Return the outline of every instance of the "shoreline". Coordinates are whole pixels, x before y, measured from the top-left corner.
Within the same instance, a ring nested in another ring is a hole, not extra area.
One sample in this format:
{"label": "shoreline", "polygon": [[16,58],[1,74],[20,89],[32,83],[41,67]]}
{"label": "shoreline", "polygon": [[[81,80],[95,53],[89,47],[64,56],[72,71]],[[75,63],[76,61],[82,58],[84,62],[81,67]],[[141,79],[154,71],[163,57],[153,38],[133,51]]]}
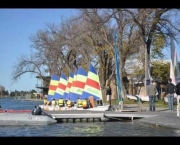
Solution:
{"label": "shoreline", "polygon": [[[134,124],[136,121],[139,122],[149,124],[157,126],[166,127],[177,129],[180,129],[180,116],[177,116],[177,111],[178,110],[174,109],[174,112],[170,112],[168,108],[169,107],[156,107],[156,111],[154,112],[149,111],[149,107],[147,106],[143,106],[142,104],[142,112],[138,112],[138,105],[136,104],[124,104],[125,109],[136,110],[136,112],[129,112],[111,111],[103,111],[103,113],[114,113],[121,114],[121,113],[125,115],[126,114],[131,114],[136,116],[136,114],[154,115],[156,116],[150,117],[149,117],[133,120]],[[19,100],[34,101],[38,101],[43,103],[43,100],[37,99],[17,99]],[[57,111],[57,113],[64,114],[65,112],[69,113],[68,112],[74,113],[77,111],[64,111],[60,110],[62,111]],[[53,111],[47,111],[50,115],[54,115]],[[93,111],[93,113],[98,113],[98,111]],[[1,98],[6,98],[4,97],[0,97]],[[86,110],[85,111],[86,113]]]}

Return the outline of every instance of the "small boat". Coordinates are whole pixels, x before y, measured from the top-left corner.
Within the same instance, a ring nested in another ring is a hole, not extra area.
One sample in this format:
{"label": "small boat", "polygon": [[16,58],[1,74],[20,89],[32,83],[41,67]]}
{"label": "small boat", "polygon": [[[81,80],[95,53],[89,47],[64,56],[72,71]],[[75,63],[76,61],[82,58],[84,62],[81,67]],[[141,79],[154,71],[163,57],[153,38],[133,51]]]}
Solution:
{"label": "small boat", "polygon": [[135,100],[137,100],[137,97],[136,96],[127,94],[128,95],[126,95],[128,99]]}
{"label": "small boat", "polygon": [[135,95],[140,98],[142,102],[149,102],[149,96],[145,95]]}
{"label": "small boat", "polygon": [[0,113],[0,125],[46,125],[53,124],[57,122],[57,120],[56,120],[49,116],[51,115],[33,115],[30,113],[17,113],[13,112],[13,113],[6,112],[4,113]]}
{"label": "small boat", "polygon": [[6,113],[4,112],[15,113],[25,113],[32,112],[32,110],[6,110],[0,109],[0,113]]}
{"label": "small boat", "polygon": [[127,99],[128,98],[132,100],[136,100],[141,99],[142,102],[148,102],[149,101],[149,97],[148,96],[138,95],[127,95]]}

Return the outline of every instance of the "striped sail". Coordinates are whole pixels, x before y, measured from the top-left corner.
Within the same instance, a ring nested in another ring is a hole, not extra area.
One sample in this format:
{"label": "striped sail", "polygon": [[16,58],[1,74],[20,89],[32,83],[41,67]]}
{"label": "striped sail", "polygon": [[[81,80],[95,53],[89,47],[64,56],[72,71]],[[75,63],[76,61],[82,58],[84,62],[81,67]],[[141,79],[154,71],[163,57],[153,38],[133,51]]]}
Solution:
{"label": "striped sail", "polygon": [[51,100],[53,97],[59,83],[60,78],[57,76],[53,74],[51,77],[49,88],[47,100],[50,101],[51,101]]}
{"label": "striped sail", "polygon": [[[69,93],[66,98],[72,100],[70,101],[74,101],[73,97],[74,97],[75,94],[73,92],[74,86],[76,82],[77,74],[77,69],[75,69],[74,73],[73,80],[70,91],[69,92]],[[75,95],[75,97],[76,97],[76,96]]]}
{"label": "striped sail", "polygon": [[63,73],[61,73],[61,75],[60,80],[55,93],[53,97],[56,99],[54,100],[60,100],[58,99],[63,98],[64,93],[66,89],[67,84],[68,82],[67,83],[67,78],[65,74]]}
{"label": "striped sail", "polygon": [[68,80],[67,86],[64,93],[63,98],[67,100],[67,95],[69,94],[73,80],[73,74],[70,70],[70,72]]}
{"label": "striped sail", "polygon": [[82,98],[80,99],[85,99],[91,97],[89,96],[93,96],[94,100],[102,100],[102,94],[100,86],[99,76],[97,74],[96,70],[92,65],[91,63],[89,67],[89,71],[88,73],[86,82],[83,93],[82,94]]}
{"label": "striped sail", "polygon": [[78,98],[79,96],[80,98],[83,92],[84,88],[87,78],[87,72],[81,67],[79,67],[77,73],[76,80],[73,86],[72,95],[71,99],[72,101],[76,101]]}

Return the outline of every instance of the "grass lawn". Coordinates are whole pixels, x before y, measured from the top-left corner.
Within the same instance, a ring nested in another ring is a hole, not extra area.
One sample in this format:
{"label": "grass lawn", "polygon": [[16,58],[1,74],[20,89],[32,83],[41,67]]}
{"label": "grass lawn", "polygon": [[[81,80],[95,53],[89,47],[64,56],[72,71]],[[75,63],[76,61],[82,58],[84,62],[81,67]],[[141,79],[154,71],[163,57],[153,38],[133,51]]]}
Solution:
{"label": "grass lawn", "polygon": [[[168,104],[164,104],[164,101],[162,100],[156,100],[155,104],[156,106],[157,107],[168,108]],[[137,104],[138,102],[133,100],[127,99],[125,99],[123,103],[126,104]],[[118,104],[118,100],[112,100],[112,105],[117,105]],[[142,105],[145,106],[149,106],[149,102],[142,102]],[[106,100],[105,103],[107,103]],[[176,105],[173,106],[176,107]]]}

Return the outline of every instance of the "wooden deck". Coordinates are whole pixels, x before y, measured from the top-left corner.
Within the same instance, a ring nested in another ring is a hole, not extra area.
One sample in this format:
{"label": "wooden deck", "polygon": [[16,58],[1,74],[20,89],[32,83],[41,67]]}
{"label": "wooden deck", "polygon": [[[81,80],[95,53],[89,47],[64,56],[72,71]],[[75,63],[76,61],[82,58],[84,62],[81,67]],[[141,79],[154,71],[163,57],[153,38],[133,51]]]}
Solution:
{"label": "wooden deck", "polygon": [[[79,122],[84,122],[109,121],[124,121],[122,120],[128,121],[146,123],[151,124],[157,126],[161,126],[173,128],[178,129],[180,129],[180,116],[177,116],[177,111],[175,110],[174,112],[170,112],[168,108],[159,108],[157,107],[155,112],[152,112],[148,111],[149,107],[144,107],[142,108],[142,112],[137,112],[137,106],[131,105],[132,106],[127,105],[129,106],[124,108],[126,108],[125,110],[127,111],[118,112],[120,111],[96,111],[76,110],[53,111],[45,111],[45,112],[54,116],[55,116],[58,122],[66,122],[64,123],[70,122],[74,122],[72,123]],[[126,110],[134,110],[134,112],[129,112]]]}
{"label": "wooden deck", "polygon": [[44,111],[49,114],[50,114],[55,117],[58,121],[59,122],[69,122],[69,120],[73,121],[74,122],[83,121],[81,120],[86,120],[87,122],[92,121],[98,120],[99,121],[104,121],[121,120],[129,120],[133,121],[134,119],[138,119],[142,118],[151,117],[157,116],[157,115],[145,113],[131,112],[124,111],[123,113],[123,109],[121,112],[107,111],[94,111],[76,110],[64,110],[62,111]]}

